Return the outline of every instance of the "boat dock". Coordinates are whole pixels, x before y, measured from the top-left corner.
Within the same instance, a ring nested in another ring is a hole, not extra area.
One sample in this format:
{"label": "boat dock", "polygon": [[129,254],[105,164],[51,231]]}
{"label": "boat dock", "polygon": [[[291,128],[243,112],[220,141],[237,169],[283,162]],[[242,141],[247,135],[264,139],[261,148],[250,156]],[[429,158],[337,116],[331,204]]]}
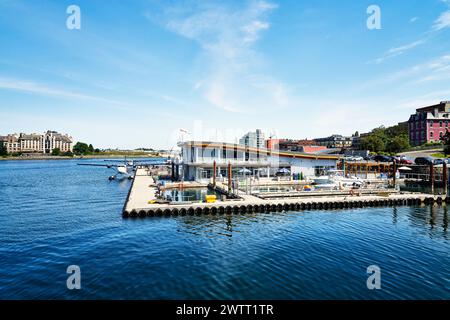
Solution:
{"label": "boat dock", "polygon": [[[218,199],[215,203],[195,202],[180,202],[170,203],[158,200],[157,194],[158,190],[157,184],[147,168],[138,168],[136,172],[123,209],[123,217],[142,217],[213,214],[228,214],[308,210],[320,210],[388,206],[431,204],[436,203],[441,204],[447,200],[445,195],[440,195],[406,192],[400,192],[394,189],[380,190],[363,190],[352,193],[348,191],[331,191],[291,193],[276,195],[254,196],[237,190],[237,197],[230,199]],[[194,183],[178,183],[166,186],[179,188],[200,187],[206,187],[206,184]],[[226,186],[217,181],[215,189],[220,192],[226,193]]]}

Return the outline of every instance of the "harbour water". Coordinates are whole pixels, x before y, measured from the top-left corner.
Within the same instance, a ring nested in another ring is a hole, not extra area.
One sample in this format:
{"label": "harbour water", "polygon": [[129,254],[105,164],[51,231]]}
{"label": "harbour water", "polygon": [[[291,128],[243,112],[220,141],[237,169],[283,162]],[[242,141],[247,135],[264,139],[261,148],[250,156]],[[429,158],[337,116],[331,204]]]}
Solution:
{"label": "harbour water", "polygon": [[[55,161],[0,161],[0,299],[362,299],[450,299],[450,234],[448,228],[448,210],[446,206],[385,207],[322,211],[309,211],[236,215],[166,217],[141,219],[122,219],[122,208],[130,185],[130,181],[107,181],[112,170],[105,168],[76,166],[77,160]],[[81,290],[67,290],[66,285],[66,267],[77,264],[81,269]],[[378,265],[381,270],[381,290],[368,290],[366,284],[368,275],[366,270],[369,265]]]}

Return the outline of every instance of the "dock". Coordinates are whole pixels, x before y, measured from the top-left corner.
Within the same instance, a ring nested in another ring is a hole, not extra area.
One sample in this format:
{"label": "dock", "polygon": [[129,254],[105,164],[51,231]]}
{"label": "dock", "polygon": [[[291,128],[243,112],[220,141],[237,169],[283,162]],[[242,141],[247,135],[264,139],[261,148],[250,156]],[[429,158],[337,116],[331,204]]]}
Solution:
{"label": "dock", "polygon": [[[351,194],[347,191],[313,192],[304,192],[296,195],[292,194],[281,196],[270,196],[259,197],[238,191],[236,199],[220,199],[214,203],[196,202],[169,203],[159,202],[157,195],[158,189],[151,172],[144,168],[138,168],[136,172],[125,203],[123,209],[123,217],[143,217],[214,214],[237,214],[308,210],[325,210],[370,207],[432,204],[436,203],[441,204],[447,201],[446,196],[411,192],[400,192],[396,190],[374,190],[358,192]],[[185,183],[181,187],[186,188],[194,186],[206,186],[197,182],[192,185]],[[216,188],[225,190],[225,186],[217,183]],[[167,187],[179,187],[179,182]]]}

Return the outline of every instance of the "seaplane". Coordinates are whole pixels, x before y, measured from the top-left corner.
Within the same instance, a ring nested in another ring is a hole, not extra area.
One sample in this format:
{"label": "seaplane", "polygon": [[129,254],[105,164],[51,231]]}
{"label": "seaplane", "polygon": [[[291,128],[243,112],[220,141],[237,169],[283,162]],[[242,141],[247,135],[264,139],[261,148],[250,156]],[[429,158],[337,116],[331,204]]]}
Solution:
{"label": "seaplane", "polygon": [[157,162],[153,160],[148,161],[150,162],[142,161],[137,162],[126,158],[123,160],[103,160],[108,163],[103,164],[99,163],[78,163],[78,165],[86,166],[105,167],[109,169],[115,169],[116,173],[108,178],[110,181],[113,180],[133,179],[133,173],[138,165],[162,165],[161,161]]}
{"label": "seaplane", "polygon": [[116,173],[113,175],[109,176],[109,180],[129,179],[133,179],[132,171],[133,172],[135,168],[134,162],[126,159],[122,161],[120,160],[110,160],[108,161],[111,162],[120,162],[122,163],[107,163],[103,164],[99,163],[78,163],[78,165],[85,166],[105,167],[109,169],[115,169]]}

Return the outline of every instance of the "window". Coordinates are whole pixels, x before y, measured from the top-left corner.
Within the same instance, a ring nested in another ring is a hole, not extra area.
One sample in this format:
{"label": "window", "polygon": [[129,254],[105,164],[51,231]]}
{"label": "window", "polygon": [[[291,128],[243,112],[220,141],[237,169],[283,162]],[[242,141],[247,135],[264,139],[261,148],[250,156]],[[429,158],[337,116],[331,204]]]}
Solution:
{"label": "window", "polygon": [[234,151],[234,157],[233,155],[234,159],[237,159],[238,151],[237,153],[237,149],[235,146]]}
{"label": "window", "polygon": [[433,138],[433,132],[431,130],[430,134],[430,138]]}
{"label": "window", "polygon": [[443,123],[441,120],[439,123],[440,128],[441,126],[442,128]]}
{"label": "window", "polygon": [[222,152],[222,158],[225,159],[227,158],[227,151],[226,147],[223,147]]}

